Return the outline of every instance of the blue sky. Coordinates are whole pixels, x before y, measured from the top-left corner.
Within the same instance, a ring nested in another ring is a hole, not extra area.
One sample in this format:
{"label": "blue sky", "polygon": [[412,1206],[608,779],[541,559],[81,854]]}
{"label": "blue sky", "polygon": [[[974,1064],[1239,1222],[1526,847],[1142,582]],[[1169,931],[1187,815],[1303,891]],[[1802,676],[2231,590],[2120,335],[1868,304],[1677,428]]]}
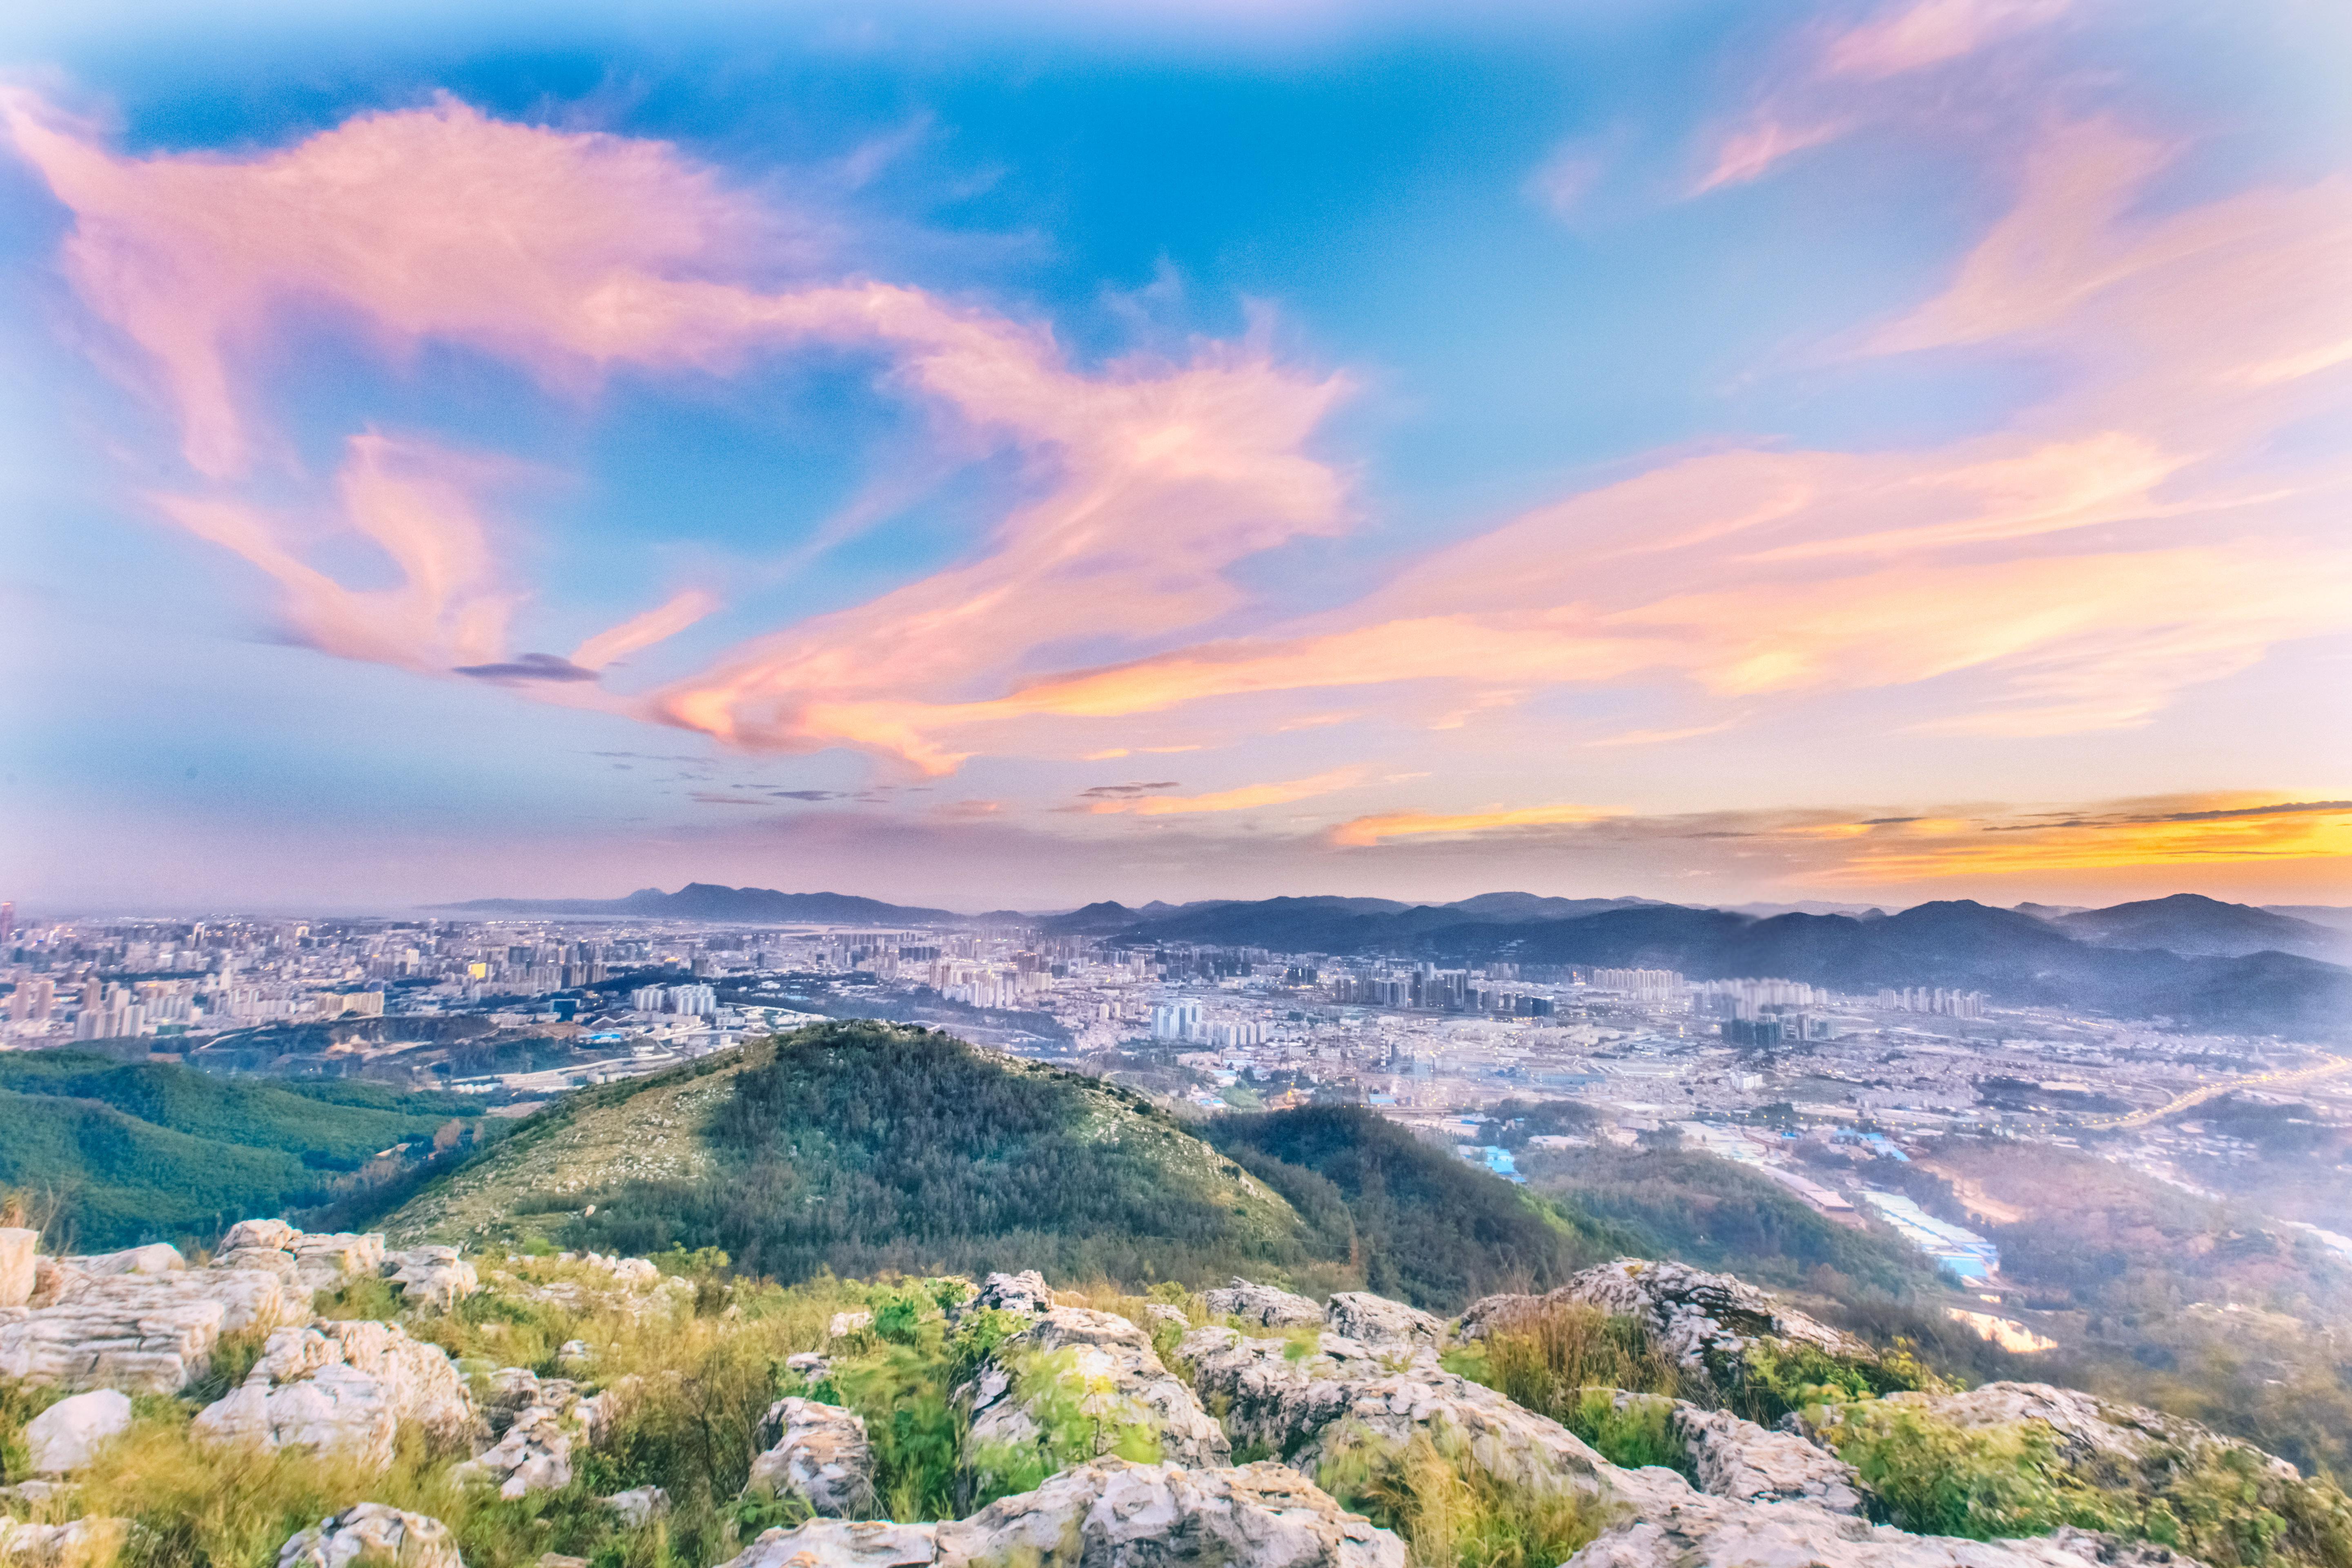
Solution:
{"label": "blue sky", "polygon": [[752,7],[506,12],[127,8],[14,24],[0,231],[12,659],[0,870],[26,905],[373,904],[717,879],[983,906],[1322,890],[1453,898],[1498,886],[1689,898],[2127,897],[2187,888],[2275,901],[2343,901],[2347,817],[2284,808],[2345,796],[2346,542],[2347,24],[2327,7],[1900,0],[1891,5],[1166,10],[1107,26],[1075,8]]}

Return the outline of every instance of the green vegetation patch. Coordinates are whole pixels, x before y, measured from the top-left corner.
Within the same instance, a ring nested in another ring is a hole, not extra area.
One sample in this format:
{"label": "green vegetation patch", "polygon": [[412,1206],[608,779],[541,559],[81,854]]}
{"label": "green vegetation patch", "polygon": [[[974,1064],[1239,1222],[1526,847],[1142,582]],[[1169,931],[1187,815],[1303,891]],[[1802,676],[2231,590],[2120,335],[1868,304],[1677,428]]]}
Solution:
{"label": "green vegetation patch", "polygon": [[1502,1290],[1553,1288],[1579,1270],[1631,1249],[1629,1235],[1550,1204],[1423,1142],[1393,1123],[1359,1107],[1319,1107],[1263,1114],[1222,1117],[1211,1123],[1207,1136],[1233,1160],[1284,1195],[1316,1232],[1322,1255],[1356,1261],[1368,1289],[1435,1311],[1457,1310],[1479,1296]]}
{"label": "green vegetation patch", "polygon": [[2200,1444],[2193,1451],[2159,1447],[2131,1472],[2074,1460],[2048,1426],[2035,1421],[1970,1426],[1942,1420],[1907,1402],[1869,1401],[1838,1411],[1826,1434],[1881,1500],[1892,1522],[1913,1531],[1982,1539],[2043,1534],[2064,1524],[2102,1531],[2170,1546],[2217,1568],[2266,1568],[2270,1563],[2338,1568],[2352,1564],[2352,1506],[2332,1484],[2284,1477],[2256,1451],[2229,1444]]}
{"label": "green vegetation patch", "polygon": [[81,1050],[0,1053],[0,1186],[22,1189],[53,1210],[47,1244],[61,1249],[104,1250],[155,1240],[208,1241],[238,1219],[322,1203],[362,1177],[379,1151],[406,1142],[423,1155],[451,1145],[478,1123],[479,1107],[443,1094],[408,1095],[368,1085],[300,1086],[219,1079],[166,1063],[124,1063]]}
{"label": "green vegetation patch", "polygon": [[814,1026],[747,1048],[723,1098],[692,1134],[707,1161],[675,1178],[580,1188],[562,1198],[581,1211],[551,1225],[567,1245],[639,1254],[699,1245],[724,1247],[741,1269],[792,1282],[818,1275],[1039,1268],[1062,1278],[1203,1279],[1240,1270],[1283,1271],[1307,1261],[1305,1229],[1288,1205],[1133,1092],[1036,1063],[980,1052],[942,1034],[856,1020]]}
{"label": "green vegetation patch", "polygon": [[1404,1539],[1413,1568],[1555,1568],[1598,1535],[1606,1520],[1593,1500],[1576,1490],[1530,1489],[1499,1478],[1472,1459],[1464,1443],[1452,1434],[1419,1434],[1402,1446],[1381,1439],[1350,1417],[1347,1426],[1323,1441],[1326,1457],[1315,1479],[1342,1507],[1361,1513]]}

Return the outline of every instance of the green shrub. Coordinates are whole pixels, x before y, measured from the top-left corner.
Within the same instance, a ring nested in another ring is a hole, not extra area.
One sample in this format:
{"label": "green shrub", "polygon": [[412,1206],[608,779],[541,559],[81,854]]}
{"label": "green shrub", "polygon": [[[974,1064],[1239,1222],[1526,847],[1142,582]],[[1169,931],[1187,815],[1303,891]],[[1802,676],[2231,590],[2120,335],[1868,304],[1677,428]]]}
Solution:
{"label": "green shrub", "polygon": [[1359,1426],[1326,1440],[1327,1458],[1318,1470],[1317,1482],[1345,1507],[1366,1515],[1404,1539],[1413,1568],[1556,1568],[1597,1535],[1604,1521],[1587,1497],[1572,1490],[1536,1490],[1504,1480],[1475,1463],[1458,1440],[1418,1435],[1402,1446],[1389,1444]]}

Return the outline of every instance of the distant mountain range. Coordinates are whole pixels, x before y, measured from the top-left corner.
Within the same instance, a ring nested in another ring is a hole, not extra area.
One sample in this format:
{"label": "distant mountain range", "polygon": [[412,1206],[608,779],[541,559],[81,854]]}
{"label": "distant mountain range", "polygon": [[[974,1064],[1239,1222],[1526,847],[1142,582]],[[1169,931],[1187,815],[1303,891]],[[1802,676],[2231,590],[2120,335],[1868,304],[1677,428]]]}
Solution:
{"label": "distant mountain range", "polygon": [[1999,1002],[2084,1008],[2122,1016],[2169,1017],[2190,1028],[2352,1039],[2352,932],[2298,915],[2186,894],[2089,910],[2029,904],[2007,910],[1964,900],[1930,902],[1895,913],[1762,912],[1786,905],[1710,910],[1633,898],[1572,900],[1501,891],[1436,906],[1336,895],[1129,906],[1108,900],[1039,918],[1003,910],[978,917],[829,892],[794,893],[693,883],[670,895],[651,888],[612,900],[480,900],[445,908],[482,914],[898,925],[1033,924],[1047,934],[1093,935],[1134,943],[1187,943],[1339,955],[1389,954],[1454,963],[1491,961],[1674,969],[1694,978],[1782,977],[1862,994],[1894,985],[1980,989]]}
{"label": "distant mountain range", "polygon": [[899,906],[867,898],[830,892],[787,893],[772,889],[689,883],[672,895],[649,887],[615,900],[540,900],[492,898],[436,907],[471,913],[705,921],[719,922],[848,922],[888,924],[967,924],[981,919],[936,909]]}

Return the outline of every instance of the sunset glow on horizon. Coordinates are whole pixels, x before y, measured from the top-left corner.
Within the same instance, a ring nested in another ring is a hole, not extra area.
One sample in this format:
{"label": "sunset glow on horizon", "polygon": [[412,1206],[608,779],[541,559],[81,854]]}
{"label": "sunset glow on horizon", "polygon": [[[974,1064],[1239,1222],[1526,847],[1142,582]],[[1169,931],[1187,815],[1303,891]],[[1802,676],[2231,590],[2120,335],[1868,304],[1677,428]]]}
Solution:
{"label": "sunset glow on horizon", "polygon": [[303,18],[229,38],[163,15],[12,26],[0,111],[11,377],[9,885],[42,906],[393,907],[496,895],[603,897],[698,879],[975,909],[1320,892],[1444,900],[1496,889],[1706,902],[2110,901],[2183,891],[2284,905],[2352,901],[2352,23],[2288,0],[2227,12],[2060,0],[1864,0],[1798,6],[1142,14],[1114,28],[1073,9],[852,6],[483,25],[447,11]]}

